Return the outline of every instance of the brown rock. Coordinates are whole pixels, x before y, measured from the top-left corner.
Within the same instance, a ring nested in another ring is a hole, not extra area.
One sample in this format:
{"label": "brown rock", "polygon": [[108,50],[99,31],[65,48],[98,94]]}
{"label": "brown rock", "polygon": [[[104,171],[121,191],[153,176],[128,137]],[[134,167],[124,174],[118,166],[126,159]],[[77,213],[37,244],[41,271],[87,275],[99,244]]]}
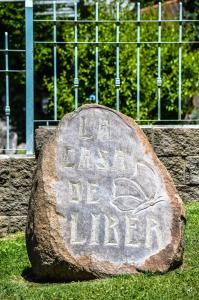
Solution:
{"label": "brown rock", "polygon": [[35,148],[36,159],[37,158],[44,145],[48,142],[49,138],[53,135],[56,128],[57,127],[50,126],[52,127],[40,127],[37,129],[36,129],[35,146],[36,150]]}
{"label": "brown rock", "polygon": [[121,274],[134,274],[142,271],[159,272],[165,272],[181,264],[183,249],[184,214],[183,205],[170,176],[163,165],[158,159],[142,131],[132,119],[106,107],[94,105],[85,105],[74,113],[66,115],[60,123],[58,128],[42,150],[40,154],[30,202],[26,235],[28,252],[34,274],[42,280],[79,280]]}

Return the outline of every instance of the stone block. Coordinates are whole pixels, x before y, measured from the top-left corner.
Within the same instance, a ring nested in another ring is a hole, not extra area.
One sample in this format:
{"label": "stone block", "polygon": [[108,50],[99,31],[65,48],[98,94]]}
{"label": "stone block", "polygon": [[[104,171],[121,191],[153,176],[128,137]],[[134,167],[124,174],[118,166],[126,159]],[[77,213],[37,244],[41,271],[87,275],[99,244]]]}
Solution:
{"label": "stone block", "polygon": [[181,185],[185,184],[185,162],[184,158],[180,157],[173,156],[171,157],[164,157],[160,156],[159,158],[161,162],[162,162],[169,172],[173,180],[176,185]]}
{"label": "stone block", "polygon": [[156,153],[159,157],[162,156],[195,156],[199,155],[199,128],[190,128],[184,127],[186,128],[181,128],[175,127],[177,128],[154,128],[154,139],[153,137],[154,145],[154,149]]}
{"label": "stone block", "polygon": [[199,156],[193,156],[191,157],[187,157],[186,162],[186,170],[185,172],[186,184],[191,185],[198,185],[199,187]]}
{"label": "stone block", "polygon": [[0,161],[0,187],[7,187],[9,186],[10,170],[9,172],[10,166],[10,162],[8,158],[7,159],[3,159],[3,156],[1,156]]}
{"label": "stone block", "polygon": [[0,216],[0,237],[4,237],[8,232],[9,222],[9,218],[5,216]]}
{"label": "stone block", "polygon": [[182,185],[177,185],[176,187],[179,194],[183,201],[183,202],[198,201],[199,201],[199,186],[194,186],[184,185],[180,186]]}
{"label": "stone block", "polygon": [[26,215],[27,213],[29,198],[30,198],[31,186],[27,186],[28,191],[26,192],[21,192],[21,191],[14,188],[10,188],[0,187],[0,215],[12,216],[14,215],[18,216],[19,215]]}
{"label": "stone block", "polygon": [[26,192],[31,190],[32,183],[32,179],[36,164],[34,157],[28,158],[26,156],[25,160],[24,158],[11,158],[10,161],[10,184],[11,188],[15,188],[22,193]]}
{"label": "stone block", "polygon": [[31,190],[31,186],[30,184],[27,188],[28,191],[23,192],[14,188],[11,188],[10,193],[10,200],[8,201],[9,211],[7,211],[7,215],[12,216],[16,216],[25,215],[27,214],[28,206]]}
{"label": "stone block", "polygon": [[8,187],[3,187],[5,186],[1,187],[0,188],[0,216],[9,214],[10,210],[11,210],[10,203],[11,196],[10,193],[10,188]]}
{"label": "stone block", "polygon": [[153,146],[153,128],[148,127],[147,129],[147,127],[143,127],[142,129],[146,136],[150,144]]}
{"label": "stone block", "polygon": [[26,215],[24,216],[11,216],[10,218],[9,229],[9,233],[14,233],[20,231],[24,231],[26,226],[27,217]]}

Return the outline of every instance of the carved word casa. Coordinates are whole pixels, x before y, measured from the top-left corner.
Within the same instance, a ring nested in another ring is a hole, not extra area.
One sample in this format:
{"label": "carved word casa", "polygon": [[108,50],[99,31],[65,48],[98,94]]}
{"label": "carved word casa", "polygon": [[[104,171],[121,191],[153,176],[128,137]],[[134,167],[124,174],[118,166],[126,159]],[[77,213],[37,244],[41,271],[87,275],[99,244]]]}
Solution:
{"label": "carved word casa", "polygon": [[[91,222],[90,232],[84,232],[84,234],[80,233],[82,231],[78,230],[83,227],[81,213],[76,211],[71,213],[70,230],[70,245],[85,245],[96,246],[100,245],[107,246],[112,246],[121,247],[121,242],[127,247],[138,248],[142,246],[146,248],[152,249],[154,247],[154,243],[158,249],[161,245],[163,240],[162,234],[159,223],[154,217],[148,216],[145,217],[145,227],[143,224],[137,217],[126,215],[125,218],[125,230],[122,230],[121,226],[120,221],[117,216],[111,215],[106,215],[102,213],[97,214],[95,213],[91,213],[89,222]],[[103,236],[99,234],[103,232],[104,232]],[[102,231],[102,229],[102,223],[104,227]]]}
{"label": "carved word casa", "polygon": [[78,149],[75,149],[69,147],[65,149],[65,152],[63,156],[63,162],[65,167],[68,167],[80,169],[85,169],[92,170],[96,167],[98,171],[103,170],[105,171],[110,169],[109,168],[120,171],[131,170],[133,166],[131,164],[129,155],[120,150],[115,150],[114,153],[111,164],[109,159],[110,153],[107,151],[99,149],[95,149],[95,153],[94,155],[93,151],[84,147],[80,147],[80,155],[79,162],[76,158]]}

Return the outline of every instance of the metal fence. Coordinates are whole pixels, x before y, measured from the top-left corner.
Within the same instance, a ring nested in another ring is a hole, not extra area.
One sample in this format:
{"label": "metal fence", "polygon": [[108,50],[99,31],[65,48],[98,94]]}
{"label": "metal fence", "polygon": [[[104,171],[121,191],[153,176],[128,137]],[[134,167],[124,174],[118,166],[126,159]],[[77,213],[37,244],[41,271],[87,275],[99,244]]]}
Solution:
{"label": "metal fence", "polygon": [[[5,68],[0,67],[0,72],[5,74],[5,91],[6,143],[4,150],[8,152],[12,148],[10,144],[10,116],[9,77],[12,72],[26,72],[26,108],[26,121],[25,125],[26,131],[26,154],[34,154],[34,129],[37,123],[51,124],[58,122],[58,108],[57,85],[58,76],[57,57],[57,49],[58,45],[73,45],[74,53],[74,98],[75,110],[79,105],[79,98],[78,94],[79,86],[79,80],[78,49],[80,45],[85,44],[94,45],[95,49],[95,91],[90,100],[100,104],[99,89],[99,46],[108,44],[115,46],[116,63],[115,64],[115,108],[120,111],[120,91],[121,85],[120,62],[120,46],[126,44],[131,44],[136,46],[136,119],[139,122],[160,121],[168,122],[176,121],[179,123],[183,121],[182,116],[182,49],[184,44],[195,44],[199,43],[198,41],[183,41],[183,24],[191,22],[197,24],[198,20],[191,20],[183,19],[183,4],[180,0],[178,4],[178,13],[177,17],[170,20],[164,20],[162,17],[162,3],[158,2],[158,18],[154,20],[141,19],[141,10],[140,1],[137,2],[135,7],[137,14],[136,19],[127,20],[121,18],[121,1],[114,1],[115,7],[115,19],[101,20],[99,17],[99,1],[94,1],[93,6],[95,10],[95,18],[92,20],[86,20],[78,19],[78,1],[74,1],[73,5],[73,9],[74,14],[73,18],[57,18],[58,13],[56,0],[48,1],[52,7],[52,18],[44,19],[35,18],[34,13],[35,6],[38,5],[37,1],[29,0],[22,1],[18,0],[13,1],[1,0],[0,3],[18,2],[24,2],[25,10],[25,49],[9,49],[8,40],[8,32],[5,32],[5,45],[4,49],[0,49],[0,52],[4,53],[5,63]],[[44,46],[49,45],[53,47],[53,96],[54,110],[52,119],[35,119],[34,114],[34,47],[39,44]],[[178,91],[178,117],[174,120],[168,120],[164,119],[161,113],[161,91],[162,85],[161,62],[161,52],[163,44],[174,44],[178,46],[178,84],[176,88]],[[141,82],[140,74],[141,70],[140,53],[143,44],[153,45],[157,47],[157,118],[152,120],[142,120],[140,112],[141,102],[140,88]],[[38,41],[34,40],[34,23],[49,22],[53,28],[53,41]],[[78,25],[87,23],[93,23],[95,26],[95,41],[78,41]],[[59,41],[57,38],[57,24],[69,23],[73,25],[74,29],[74,41]],[[178,41],[162,41],[162,24],[172,22],[178,24]],[[127,22],[136,24],[136,40],[132,41],[120,41],[120,28],[121,24]],[[9,55],[13,52],[25,52],[26,70],[9,69]],[[99,40],[99,24],[110,23],[115,24],[115,41],[105,41]],[[142,40],[141,31],[141,27],[143,23],[147,24],[152,23],[157,24],[157,33],[158,39],[153,41],[146,41]]]}

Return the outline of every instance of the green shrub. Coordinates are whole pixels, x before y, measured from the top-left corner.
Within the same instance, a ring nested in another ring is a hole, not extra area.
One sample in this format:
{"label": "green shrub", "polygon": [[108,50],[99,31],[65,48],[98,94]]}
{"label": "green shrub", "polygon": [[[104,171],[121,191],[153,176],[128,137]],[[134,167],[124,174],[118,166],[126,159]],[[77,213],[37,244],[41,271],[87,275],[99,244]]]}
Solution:
{"label": "green shrub", "polygon": [[[140,82],[141,82],[140,91],[141,119],[152,119],[157,118],[157,71],[158,67],[157,44],[141,44],[140,49],[140,61],[141,65]],[[161,54],[162,66],[161,71],[162,79],[161,102],[161,112],[164,119],[177,119],[178,107],[178,44],[163,44],[161,48]],[[121,81],[120,96],[120,103],[121,111],[133,117],[136,117],[136,44],[122,44],[120,47],[120,77]],[[66,45],[58,46],[59,65],[58,88],[58,112],[60,118],[65,113],[74,109],[74,90],[73,86],[74,74],[74,45]],[[116,54],[116,44],[99,44],[99,103],[105,105],[115,108],[116,96],[115,82]],[[183,44],[182,49],[182,110],[184,115],[192,105],[191,98],[198,91],[199,55],[199,51],[193,48],[188,44]],[[82,44],[78,46],[78,52],[79,64],[78,68],[79,86],[79,105],[88,102],[89,94],[95,94],[95,45],[87,44]],[[99,42],[107,41],[112,42],[116,41],[116,25],[113,23],[100,23],[99,28]],[[162,40],[165,42],[178,42],[178,24],[173,22],[162,23]],[[129,42],[136,41],[136,32],[137,28],[135,23],[120,23],[120,42]],[[158,37],[158,27],[157,23],[141,23],[141,41],[157,41]],[[78,25],[78,31],[79,41],[95,41],[95,23],[87,23]],[[63,25],[59,37],[64,41],[74,41],[74,29],[72,25]],[[44,83],[50,95],[50,106],[53,107],[53,76],[44,75]],[[193,40],[195,29],[193,25],[183,27],[183,41]],[[101,19],[113,19],[115,16],[115,12],[106,10],[101,6],[100,15]],[[143,19],[157,19],[156,13],[152,10],[142,15]],[[137,17],[124,10],[121,15],[121,19],[132,19]],[[88,13],[87,19],[95,19],[94,7]],[[45,54],[43,64],[46,60]],[[52,55],[50,59],[52,61]]]}
{"label": "green shrub", "polygon": [[[141,76],[140,97],[141,119],[157,119],[157,71],[158,67],[157,44],[142,44],[140,48]],[[163,119],[177,119],[178,105],[178,44],[162,44],[161,51],[162,67],[161,112]],[[45,97],[49,98],[49,112],[47,118],[53,116],[53,44],[35,44],[35,51],[35,119],[42,118],[41,111],[41,99]],[[136,118],[136,44],[121,44],[120,49],[120,77],[121,81],[120,96],[120,107],[122,112]],[[58,57],[58,116],[62,117],[65,113],[74,109],[74,44],[57,45]],[[116,104],[115,74],[116,62],[116,44],[99,44],[99,103],[115,108]],[[182,44],[182,108],[183,116],[192,110],[192,96],[198,93],[199,55],[199,49],[189,44]],[[91,94],[95,94],[95,44],[80,44],[78,50],[79,64],[78,68],[79,86],[79,105],[89,101],[88,99]],[[0,8],[1,30],[1,38],[5,30],[9,31],[11,48],[24,48],[24,24],[18,25],[24,19],[24,5],[8,4],[1,4]],[[23,120],[25,115],[21,116],[21,109],[24,105],[24,84],[25,76],[14,75],[11,84],[11,99],[15,108],[12,113],[16,120]],[[42,40],[53,41],[53,22],[34,23],[35,40]],[[99,23],[99,42],[116,42],[116,25],[112,23]],[[57,40],[68,41],[74,42],[74,23],[57,22]],[[158,23],[141,23],[141,41],[158,41]],[[78,41],[95,41],[95,23],[78,23]],[[162,41],[178,42],[178,22],[170,22],[162,24]],[[120,41],[135,42],[137,28],[135,23],[126,23],[120,22]],[[183,26],[183,41],[194,41],[199,26],[189,23]],[[115,19],[115,8],[111,6],[105,6],[103,1],[100,1],[99,16],[101,20],[109,19]],[[95,6],[85,7],[82,0],[79,6],[79,19],[95,19]],[[18,61],[14,56],[9,58],[14,68],[25,68],[25,62],[24,57],[18,57]],[[136,13],[121,10],[120,19],[136,20]],[[142,19],[157,19],[157,10],[153,10],[141,14]],[[3,70],[4,58],[1,54],[0,61]],[[0,96],[4,95],[4,85]],[[0,45],[3,49],[3,37]],[[145,0],[142,4],[147,5]]]}

